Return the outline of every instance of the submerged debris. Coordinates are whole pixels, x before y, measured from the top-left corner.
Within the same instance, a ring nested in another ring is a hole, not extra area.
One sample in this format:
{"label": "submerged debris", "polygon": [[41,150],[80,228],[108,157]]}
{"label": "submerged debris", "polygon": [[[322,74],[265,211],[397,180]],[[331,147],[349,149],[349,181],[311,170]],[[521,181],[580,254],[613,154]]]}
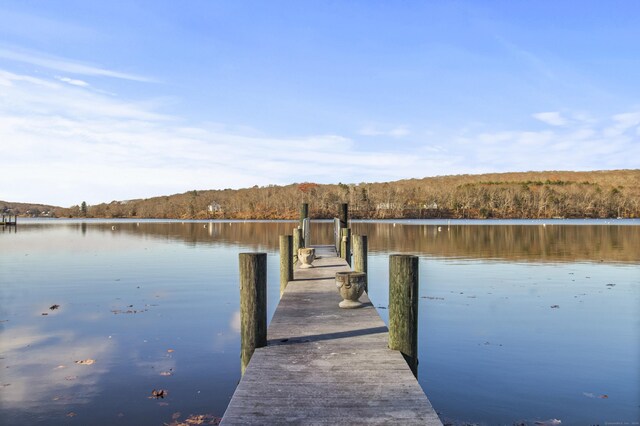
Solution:
{"label": "submerged debris", "polygon": [[55,310],[60,308],[60,305],[56,304],[53,305],[48,308],[51,310]]}
{"label": "submerged debris", "polygon": [[553,309],[556,309],[560,307],[559,305],[551,305],[552,310]]}

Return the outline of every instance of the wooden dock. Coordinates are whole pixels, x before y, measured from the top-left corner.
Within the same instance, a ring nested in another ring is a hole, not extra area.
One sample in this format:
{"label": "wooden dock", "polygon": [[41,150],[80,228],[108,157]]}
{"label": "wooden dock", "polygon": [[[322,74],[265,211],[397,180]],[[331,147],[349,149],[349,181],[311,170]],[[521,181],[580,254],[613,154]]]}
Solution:
{"label": "wooden dock", "polygon": [[338,257],[334,246],[316,246],[316,258],[311,269],[295,268],[294,279],[286,287],[267,332],[268,346],[256,349],[222,419],[222,425],[323,424],[364,424],[443,425],[400,352],[388,349],[388,329],[365,294],[360,299],[366,305],[358,309],[340,309],[337,304],[342,300],[335,286],[335,273],[350,270],[346,261]]}
{"label": "wooden dock", "polygon": [[6,216],[3,214],[0,221],[0,226],[4,227],[5,226],[17,226],[17,216],[14,215],[12,221],[11,218],[13,216]]}

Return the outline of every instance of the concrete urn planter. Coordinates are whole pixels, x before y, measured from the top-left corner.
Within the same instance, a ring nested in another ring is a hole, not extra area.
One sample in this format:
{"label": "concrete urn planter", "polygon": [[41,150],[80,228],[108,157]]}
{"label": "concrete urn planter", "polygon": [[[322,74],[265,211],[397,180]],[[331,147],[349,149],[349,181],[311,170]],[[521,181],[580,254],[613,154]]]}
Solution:
{"label": "concrete urn planter", "polygon": [[336,284],[341,296],[344,300],[339,303],[339,307],[347,309],[358,308],[364,305],[358,300],[365,290],[366,280],[366,273],[362,272],[338,272],[336,275]]}
{"label": "concrete urn planter", "polygon": [[298,258],[300,262],[300,268],[311,268],[313,267],[312,263],[315,258],[315,248],[300,248],[298,251]]}

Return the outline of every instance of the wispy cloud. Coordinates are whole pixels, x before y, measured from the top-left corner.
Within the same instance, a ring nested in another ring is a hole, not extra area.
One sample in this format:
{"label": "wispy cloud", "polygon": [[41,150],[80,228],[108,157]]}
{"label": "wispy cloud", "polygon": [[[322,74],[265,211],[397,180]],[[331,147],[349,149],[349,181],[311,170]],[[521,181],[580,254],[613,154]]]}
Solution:
{"label": "wispy cloud", "polygon": [[[231,188],[310,181],[322,183],[376,181],[449,174],[531,170],[637,168],[636,159],[640,157],[639,125],[640,111],[630,111],[613,116],[579,120],[569,111],[564,125],[541,130],[518,129],[490,132],[414,133],[410,144],[398,137],[409,131],[401,127],[390,127],[385,130],[369,129],[381,143],[373,148],[366,138],[350,138],[335,134],[305,135],[283,138],[228,128],[221,124],[188,123],[178,116],[160,113],[158,102],[132,102],[127,99],[107,95],[93,88],[56,79],[37,78],[0,70],[0,143],[3,149],[0,166],[6,176],[19,176],[12,185],[3,188],[2,199],[66,205],[138,198],[197,189]],[[552,115],[553,122],[564,117]]]}
{"label": "wispy cloud", "polygon": [[539,112],[541,113],[536,113],[532,115],[536,119],[550,125],[555,126],[562,126],[567,124],[567,120],[562,116],[560,112]]}
{"label": "wispy cloud", "polygon": [[0,95],[0,140],[12,147],[9,155],[0,158],[0,165],[5,173],[21,177],[19,185],[4,189],[2,197],[11,200],[37,200],[54,204],[70,205],[85,200],[90,203],[163,194],[197,188],[232,188],[307,180],[334,182],[344,177],[362,175],[362,179],[392,179],[404,177],[405,171],[398,171],[395,165],[399,163],[418,171],[417,158],[410,154],[375,151],[359,151],[354,141],[345,137],[331,134],[281,138],[234,132],[219,125],[187,125],[181,118],[158,113],[153,102],[142,104],[108,96],[84,87],[0,71],[0,80],[5,86]]}
{"label": "wispy cloud", "polygon": [[631,112],[619,114],[613,116],[613,123],[605,129],[605,135],[608,137],[617,137],[622,135],[630,129],[635,128],[640,133],[640,111],[637,112]]}
{"label": "wispy cloud", "polygon": [[143,82],[155,82],[154,78],[111,70],[97,66],[83,63],[41,53],[4,47],[0,47],[0,58],[18,62],[26,63],[54,70],[68,73],[81,75],[106,77]]}
{"label": "wispy cloud", "polygon": [[[634,159],[640,157],[640,139],[638,132],[640,121],[640,110],[601,118],[597,122],[592,119],[582,121],[576,120],[570,121],[551,113],[542,120],[554,128],[536,131],[526,130],[516,130],[496,132],[486,132],[462,137],[455,140],[453,146],[460,146],[469,151],[465,161],[470,160],[483,171],[502,171],[551,170],[584,170],[638,168]],[[540,120],[539,114],[534,114],[535,119]]]}
{"label": "wispy cloud", "polygon": [[67,83],[71,85],[83,87],[88,87],[89,85],[90,84],[82,80],[65,77],[56,76],[56,79],[63,82]]}
{"label": "wispy cloud", "polygon": [[405,126],[398,126],[390,128],[385,129],[380,126],[371,125],[367,125],[362,128],[357,133],[364,136],[383,136],[395,138],[401,138],[410,134],[409,129]]}

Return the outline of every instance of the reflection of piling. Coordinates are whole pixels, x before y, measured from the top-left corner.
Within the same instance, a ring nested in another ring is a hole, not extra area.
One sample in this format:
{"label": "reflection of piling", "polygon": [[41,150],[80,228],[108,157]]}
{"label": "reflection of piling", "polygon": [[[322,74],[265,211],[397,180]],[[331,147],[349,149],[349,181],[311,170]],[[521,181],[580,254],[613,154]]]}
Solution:
{"label": "reflection of piling", "polygon": [[346,260],[346,262],[351,266],[351,232],[350,228],[345,228],[341,230],[341,244],[340,257]]}
{"label": "reflection of piling", "polygon": [[[353,263],[353,267],[354,271],[367,273],[367,254],[368,250],[367,245],[367,235],[353,235],[352,240]],[[368,294],[368,280],[365,275],[365,290]]]}
{"label": "reflection of piling", "polygon": [[300,227],[297,227],[293,229],[293,238],[292,255],[293,263],[295,264],[298,260],[297,256],[298,252],[299,249],[302,248],[302,231]]}
{"label": "reflection of piling", "polygon": [[293,237],[290,235],[281,235],[279,239],[280,259],[280,297],[283,294],[288,282],[293,280],[293,259],[292,255],[293,243]]}
{"label": "reflection of piling", "polygon": [[240,282],[240,305],[241,327],[241,371],[243,375],[255,349],[266,346],[267,342],[266,334],[267,330],[266,292],[267,272],[267,253],[239,253]]}
{"label": "reflection of piling", "polygon": [[415,377],[417,377],[418,359],[418,351],[417,347],[419,284],[419,260],[417,256],[407,255],[390,255],[389,260],[389,349],[401,351]]}

